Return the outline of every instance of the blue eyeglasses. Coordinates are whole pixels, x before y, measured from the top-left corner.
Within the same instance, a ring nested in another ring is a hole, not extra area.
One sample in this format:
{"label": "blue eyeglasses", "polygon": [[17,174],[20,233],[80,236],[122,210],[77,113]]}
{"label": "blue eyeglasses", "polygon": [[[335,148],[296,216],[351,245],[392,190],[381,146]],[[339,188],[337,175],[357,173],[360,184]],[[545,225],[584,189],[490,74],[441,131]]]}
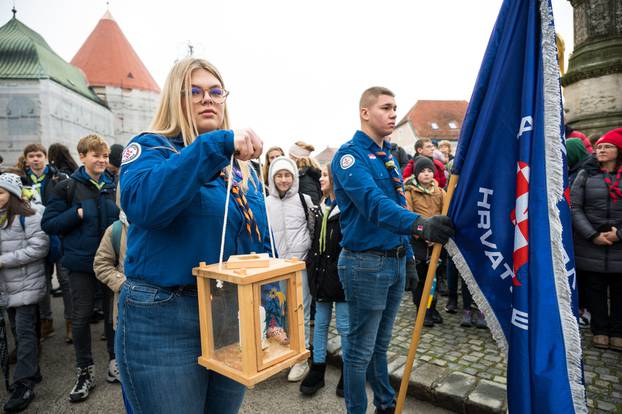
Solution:
{"label": "blue eyeglasses", "polygon": [[[193,85],[190,90],[192,102],[195,103],[199,103],[205,99],[206,93],[210,97],[213,102],[218,103],[224,103],[226,99],[229,94],[229,92],[223,88],[219,87],[213,87],[207,90],[202,88],[198,86]],[[182,93],[186,93],[183,90]]]}

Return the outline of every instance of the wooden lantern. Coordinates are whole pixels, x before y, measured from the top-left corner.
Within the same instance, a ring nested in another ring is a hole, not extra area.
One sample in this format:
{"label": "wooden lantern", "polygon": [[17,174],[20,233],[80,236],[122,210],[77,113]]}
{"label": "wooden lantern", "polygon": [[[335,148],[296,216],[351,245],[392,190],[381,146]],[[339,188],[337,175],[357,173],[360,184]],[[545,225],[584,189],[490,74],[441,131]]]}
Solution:
{"label": "wooden lantern", "polygon": [[307,358],[310,352],[305,348],[304,333],[304,318],[301,271],[305,268],[304,262],[294,259],[274,259],[265,254],[231,256],[226,263],[208,265],[201,263],[199,267],[193,269],[193,274],[197,278],[202,354],[198,359],[199,364],[250,387]]}

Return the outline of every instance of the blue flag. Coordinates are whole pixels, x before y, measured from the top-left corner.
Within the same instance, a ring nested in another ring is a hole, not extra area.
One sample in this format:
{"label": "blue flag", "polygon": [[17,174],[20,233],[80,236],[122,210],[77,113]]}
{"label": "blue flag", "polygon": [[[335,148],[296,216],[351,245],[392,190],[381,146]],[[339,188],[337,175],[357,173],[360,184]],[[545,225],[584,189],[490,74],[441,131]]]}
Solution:
{"label": "blue flag", "polygon": [[507,393],[510,413],[587,413],[583,383],[581,346],[577,320],[576,289],[563,129],[561,96],[552,8],[549,0],[504,0],[486,52],[463,125],[453,168],[460,178],[448,212],[458,231],[447,247],[479,306],[485,315],[494,338],[507,353],[508,373]]}

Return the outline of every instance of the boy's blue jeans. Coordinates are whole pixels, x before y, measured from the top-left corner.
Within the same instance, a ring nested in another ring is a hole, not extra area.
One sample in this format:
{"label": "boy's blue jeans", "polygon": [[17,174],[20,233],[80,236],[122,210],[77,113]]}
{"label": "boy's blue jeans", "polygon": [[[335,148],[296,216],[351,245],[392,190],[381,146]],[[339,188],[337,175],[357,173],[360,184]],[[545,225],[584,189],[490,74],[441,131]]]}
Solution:
{"label": "boy's blue jeans", "polygon": [[394,321],[398,311],[404,290],[406,261],[405,257],[400,258],[379,256],[371,253],[355,252],[343,248],[338,261],[339,277],[344,288],[349,314],[349,326],[343,354],[344,358],[344,390],[348,414],[365,414],[367,407],[367,398],[365,388],[366,380],[370,385],[374,394],[374,406],[384,409],[395,405],[395,391],[390,384],[387,365],[387,351],[391,338]]}
{"label": "boy's blue jeans", "polygon": [[336,322],[336,327],[341,337],[342,350],[344,347],[349,324],[348,315],[348,305],[346,302],[316,302],[316,308],[313,341],[313,363],[318,364],[324,364],[326,360],[326,354],[328,330],[332,316],[333,303],[335,304]]}
{"label": "boy's blue jeans", "polygon": [[242,403],[246,387],[199,365],[197,360],[201,353],[198,303],[196,290],[162,288],[143,281],[128,279],[121,289],[119,301],[119,317],[116,334],[115,350],[124,391],[134,414],[178,413],[191,414],[208,413],[231,414],[237,413]]}

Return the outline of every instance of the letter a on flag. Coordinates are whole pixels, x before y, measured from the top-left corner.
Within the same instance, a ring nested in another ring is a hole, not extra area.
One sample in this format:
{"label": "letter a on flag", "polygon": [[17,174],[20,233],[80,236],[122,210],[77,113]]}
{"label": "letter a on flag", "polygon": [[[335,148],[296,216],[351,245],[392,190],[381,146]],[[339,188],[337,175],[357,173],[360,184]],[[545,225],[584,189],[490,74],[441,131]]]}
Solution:
{"label": "letter a on flag", "polygon": [[552,8],[549,0],[504,0],[490,39],[462,128],[453,170],[460,177],[448,212],[458,231],[447,247],[480,308],[484,312],[494,338],[508,355],[507,392],[510,413],[587,413],[583,381],[581,342],[578,328],[570,208],[564,196],[567,180],[559,73]]}

